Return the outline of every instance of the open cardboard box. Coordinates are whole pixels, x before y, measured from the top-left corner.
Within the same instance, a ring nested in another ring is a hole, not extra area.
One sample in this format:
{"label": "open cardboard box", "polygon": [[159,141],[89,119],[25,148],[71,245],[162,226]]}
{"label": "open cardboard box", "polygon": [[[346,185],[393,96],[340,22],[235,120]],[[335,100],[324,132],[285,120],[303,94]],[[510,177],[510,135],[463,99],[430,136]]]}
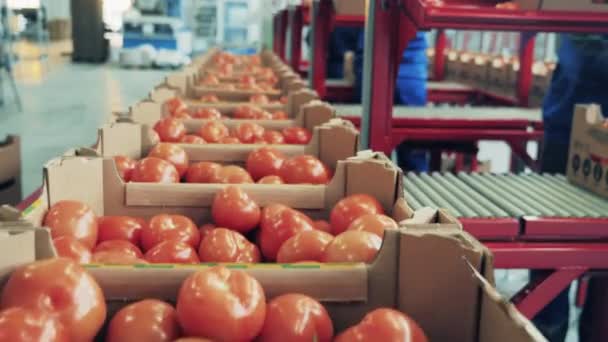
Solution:
{"label": "open cardboard box", "polygon": [[20,144],[20,138],[17,136],[9,135],[4,141],[0,141],[0,204],[8,204],[15,205],[21,201],[22,194],[21,183],[21,167]]}
{"label": "open cardboard box", "polygon": [[604,197],[608,197],[608,128],[606,124],[606,120],[602,114],[602,108],[598,105],[577,105],[574,110],[569,152],[569,160],[567,170],[567,177],[569,181],[585,188]]}

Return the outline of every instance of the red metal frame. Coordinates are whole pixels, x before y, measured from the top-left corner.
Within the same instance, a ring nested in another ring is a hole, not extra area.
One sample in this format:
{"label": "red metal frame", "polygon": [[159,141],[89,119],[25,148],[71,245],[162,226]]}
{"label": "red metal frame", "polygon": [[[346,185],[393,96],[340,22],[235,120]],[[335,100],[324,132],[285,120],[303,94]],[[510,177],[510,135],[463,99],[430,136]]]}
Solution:
{"label": "red metal frame", "polygon": [[328,42],[329,36],[331,32],[332,22],[334,18],[334,10],[331,0],[321,0],[318,5],[319,6],[317,15],[315,19],[315,23],[313,32],[315,45],[313,49],[312,62],[314,66],[312,69],[312,87],[322,99],[326,97],[326,86],[325,82],[326,78],[326,65]]}
{"label": "red metal frame", "polygon": [[459,218],[459,221],[462,223],[463,229],[478,239],[484,241],[509,240],[516,239],[520,232],[520,223],[518,219],[514,218]]}
{"label": "red metal frame", "polygon": [[284,61],[285,61],[286,42],[288,22],[288,10],[284,9],[278,12],[273,19],[273,29],[274,33],[273,38],[273,49],[274,53]]}
{"label": "red metal frame", "polygon": [[302,57],[302,39],[303,17],[303,12],[304,10],[302,6],[296,6],[291,14],[292,15],[291,22],[292,23],[290,32],[291,34],[291,56],[290,65],[293,70],[296,71],[300,69]]}
{"label": "red metal frame", "polygon": [[444,52],[447,44],[447,38],[446,34],[444,30],[441,29],[437,31],[434,50],[435,52],[434,58],[433,73],[433,79],[437,81],[442,81],[445,77],[445,67],[446,57]]}
{"label": "red metal frame", "polygon": [[576,240],[608,240],[608,218],[557,218],[535,217],[523,217],[524,227],[524,237],[529,239]]}

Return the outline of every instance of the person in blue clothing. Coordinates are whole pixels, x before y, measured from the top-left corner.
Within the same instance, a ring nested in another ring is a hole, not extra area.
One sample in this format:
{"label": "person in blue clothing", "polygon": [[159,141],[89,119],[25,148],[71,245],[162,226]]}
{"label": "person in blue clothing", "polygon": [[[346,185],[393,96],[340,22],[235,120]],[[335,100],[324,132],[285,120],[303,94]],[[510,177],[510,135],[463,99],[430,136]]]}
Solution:
{"label": "person in blue clothing", "polygon": [[[550,86],[543,102],[543,115],[545,135],[541,160],[541,172],[565,174],[567,166],[569,145],[574,108],[575,104],[599,103],[604,109],[608,109],[608,94],[605,89],[608,79],[608,37],[589,35],[561,35],[558,53],[558,63],[551,82]],[[569,310],[568,289],[562,293],[533,319],[540,331],[552,342],[565,340],[569,322]],[[580,320],[579,332],[581,341],[593,341],[591,335],[598,332],[590,332],[589,324],[592,305],[602,305],[593,298],[594,290],[598,280],[592,279],[589,285],[589,295]],[[546,271],[531,271],[531,278],[542,277]]]}

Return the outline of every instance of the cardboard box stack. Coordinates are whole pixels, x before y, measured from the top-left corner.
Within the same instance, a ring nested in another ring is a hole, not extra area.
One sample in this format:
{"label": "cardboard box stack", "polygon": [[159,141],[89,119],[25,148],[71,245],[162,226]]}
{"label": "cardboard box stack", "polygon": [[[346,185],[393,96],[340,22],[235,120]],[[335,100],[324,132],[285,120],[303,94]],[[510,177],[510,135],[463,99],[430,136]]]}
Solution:
{"label": "cardboard box stack", "polygon": [[[98,216],[129,216],[146,220],[158,214],[185,215],[198,226],[217,221],[212,212],[216,194],[235,185],[214,183],[158,183],[124,182],[112,156],[123,155],[137,159],[145,156],[157,142],[150,130],[155,122],[171,115],[167,101],[179,96],[190,114],[202,105],[220,109],[227,117],[221,121],[231,127],[243,122],[258,122],[268,130],[300,125],[313,133],[309,143],[301,145],[271,145],[288,156],[309,154],[317,158],[331,170],[331,178],[327,184],[240,184],[236,185],[262,208],[278,203],[297,210],[313,220],[331,220],[333,208],[344,199],[358,194],[375,198],[382,211],[398,224],[385,230],[369,263],[311,263],[277,264],[262,251],[266,263],[223,263],[227,269],[244,271],[259,281],[268,300],[284,294],[297,293],[307,295],[321,302],[331,317],[336,334],[357,323],[370,311],[382,307],[395,309],[408,315],[419,324],[431,341],[544,341],[536,329],[493,289],[493,265],[491,252],[462,230],[459,222],[447,211],[432,207],[413,212],[404,199],[403,174],[385,155],[368,151],[358,152],[358,134],[351,124],[334,118],[331,105],[316,100],[314,94],[303,88],[301,80],[271,53],[263,52],[258,59],[277,75],[279,88],[262,90],[273,102],[286,95],[289,101],[275,105],[288,113],[288,120],[237,119],[229,116],[253,94],[248,90],[200,86],[208,75],[218,74],[221,84],[239,83],[252,70],[237,65],[232,73],[218,73],[223,53],[214,49],[185,69],[171,75],[152,91],[150,98],[138,103],[126,114],[100,128],[97,143],[92,149],[75,149],[47,163],[44,168],[42,195],[19,216],[9,210],[0,210],[0,288],[15,269],[26,263],[55,256],[51,232],[43,227],[48,210],[65,199],[86,204]],[[183,281],[194,273],[208,269],[218,263],[185,265],[169,264],[148,264],[140,259],[135,265],[84,264],[85,268],[100,286],[108,308],[108,320],[122,307],[139,299],[154,298],[174,304]],[[250,152],[261,146],[254,144],[180,144],[191,161],[206,161],[242,165]],[[185,117],[181,119],[188,132],[194,132],[209,120]],[[196,100],[203,95],[217,95],[221,102],[204,104]],[[251,243],[260,243],[260,227],[246,233]],[[98,336],[107,332],[102,328]]]}

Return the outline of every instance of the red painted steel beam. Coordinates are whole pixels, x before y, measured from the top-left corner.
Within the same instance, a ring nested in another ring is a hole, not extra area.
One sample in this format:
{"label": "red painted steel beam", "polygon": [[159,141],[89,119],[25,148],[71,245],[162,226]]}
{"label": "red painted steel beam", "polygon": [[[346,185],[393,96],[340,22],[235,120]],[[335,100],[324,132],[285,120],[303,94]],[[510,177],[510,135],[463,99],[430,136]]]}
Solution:
{"label": "red painted steel beam", "polygon": [[540,242],[521,241],[517,242],[488,242],[484,244],[492,251],[494,258],[494,263],[496,268],[507,269],[547,269],[570,268],[582,267],[594,269],[608,269],[608,243],[595,242]]}
{"label": "red painted steel beam", "polygon": [[520,232],[520,224],[518,219],[514,218],[459,218],[459,221],[463,224],[463,229],[481,241],[509,240],[517,238]]}
{"label": "red painted steel beam", "polygon": [[528,107],[529,101],[529,96],[532,84],[532,67],[534,59],[535,33],[529,32],[521,32],[519,55],[520,65],[517,81],[517,97],[519,106],[524,107]]}
{"label": "red painted steel beam", "polygon": [[281,60],[285,61],[286,43],[288,20],[288,10],[283,8],[277,15],[278,19],[277,20],[277,30],[274,39],[276,43],[276,50],[275,52]]}
{"label": "red painted steel beam", "polygon": [[531,239],[535,239],[570,240],[592,240],[603,239],[608,240],[608,218],[562,218],[524,217],[524,236]]}
{"label": "red painted steel beam", "polygon": [[[437,31],[434,52],[435,52],[433,70],[434,76],[434,80],[438,81],[442,81],[445,77],[445,60],[446,56],[445,54],[445,50],[447,43],[447,38],[446,34],[444,30],[441,29]],[[434,102],[430,98],[429,101]]]}
{"label": "red painted steel beam", "polygon": [[294,71],[298,71],[300,67],[302,58],[302,40],[303,18],[303,10],[302,6],[296,6],[293,11],[292,15],[291,28],[290,32],[291,34],[291,57],[290,66]]}
{"label": "red painted steel beam", "polygon": [[314,65],[312,79],[312,84],[313,88],[321,98],[325,98],[326,94],[326,87],[325,83],[327,71],[326,70],[326,63],[328,52],[327,52],[334,13],[333,5],[331,0],[321,0],[318,5],[318,13],[316,13],[314,29],[313,33],[314,37],[315,46],[312,47],[313,51],[313,58],[312,62]]}

